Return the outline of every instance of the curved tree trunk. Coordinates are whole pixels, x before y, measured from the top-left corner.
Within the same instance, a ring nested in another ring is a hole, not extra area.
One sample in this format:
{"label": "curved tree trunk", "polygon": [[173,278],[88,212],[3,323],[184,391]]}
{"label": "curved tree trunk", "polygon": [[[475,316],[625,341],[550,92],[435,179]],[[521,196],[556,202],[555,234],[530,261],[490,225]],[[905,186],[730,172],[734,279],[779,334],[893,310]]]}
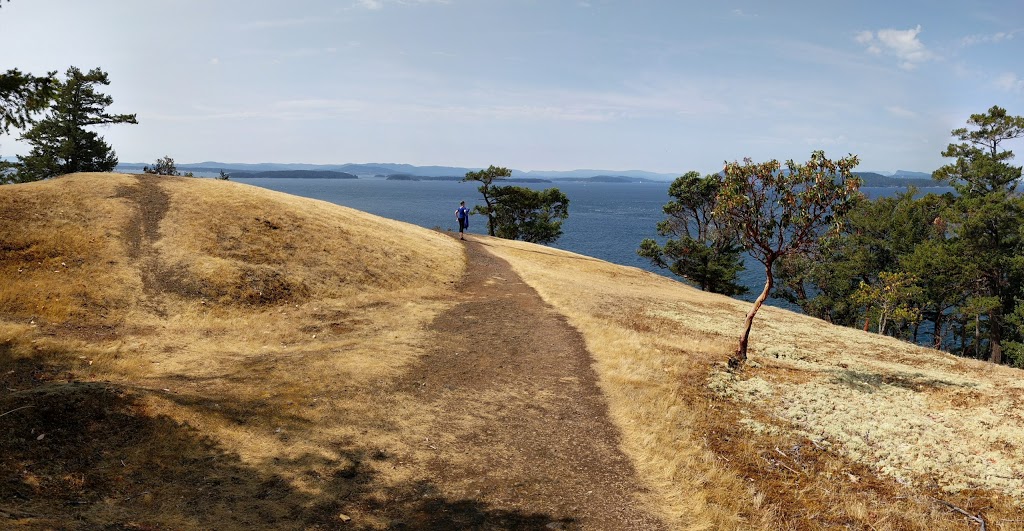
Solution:
{"label": "curved tree trunk", "polygon": [[495,225],[493,211],[494,213],[494,206],[491,198],[486,191],[481,190],[484,198],[485,203],[487,207],[487,220],[488,232],[489,236],[495,236]]}
{"label": "curved tree trunk", "polygon": [[772,266],[773,260],[769,260],[766,266],[766,281],[764,289],[754,302],[753,306],[746,316],[745,324],[745,328],[740,340],[739,345],[737,350],[729,361],[730,367],[737,367],[743,364],[747,358],[748,341],[754,318],[757,312],[766,300],[774,282],[772,271]]}

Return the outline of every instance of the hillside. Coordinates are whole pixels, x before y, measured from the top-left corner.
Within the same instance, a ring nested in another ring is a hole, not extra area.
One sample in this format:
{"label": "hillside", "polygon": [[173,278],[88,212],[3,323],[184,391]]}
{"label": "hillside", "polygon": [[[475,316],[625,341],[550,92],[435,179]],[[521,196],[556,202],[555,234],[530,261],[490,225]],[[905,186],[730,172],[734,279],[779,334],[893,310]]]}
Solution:
{"label": "hillside", "polygon": [[0,409],[0,526],[33,529],[658,529],[972,529],[982,517],[989,529],[1024,529],[1024,381],[1017,370],[957,358],[773,308],[761,310],[751,338],[751,364],[744,372],[730,373],[723,366],[748,304],[695,290],[665,277],[545,247],[472,235],[465,244],[444,234],[329,204],[228,181],[112,174],[78,174],[38,183],[0,186]]}

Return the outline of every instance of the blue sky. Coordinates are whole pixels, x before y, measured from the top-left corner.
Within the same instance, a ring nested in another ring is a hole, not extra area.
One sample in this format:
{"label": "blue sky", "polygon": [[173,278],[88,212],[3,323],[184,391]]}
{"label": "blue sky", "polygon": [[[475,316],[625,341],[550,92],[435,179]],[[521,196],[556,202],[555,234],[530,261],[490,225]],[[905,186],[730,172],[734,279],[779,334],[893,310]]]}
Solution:
{"label": "blue sky", "polygon": [[[721,2],[581,0],[145,0],[13,0],[0,8],[0,34],[5,35],[0,67],[34,72],[99,67],[110,73],[114,112],[137,112],[140,125],[115,126],[101,132],[124,162],[149,162],[168,154],[180,162],[394,162],[479,167],[494,164],[523,170],[636,169],[673,173],[718,171],[725,160],[805,159],[817,148],[836,158],[853,152],[861,158],[860,170],[932,170],[945,162],[940,153],[969,116],[999,104],[1015,115],[1024,115],[1024,1]],[[0,156],[27,152],[14,135],[0,138]],[[1024,158],[1024,144],[1009,145]]]}

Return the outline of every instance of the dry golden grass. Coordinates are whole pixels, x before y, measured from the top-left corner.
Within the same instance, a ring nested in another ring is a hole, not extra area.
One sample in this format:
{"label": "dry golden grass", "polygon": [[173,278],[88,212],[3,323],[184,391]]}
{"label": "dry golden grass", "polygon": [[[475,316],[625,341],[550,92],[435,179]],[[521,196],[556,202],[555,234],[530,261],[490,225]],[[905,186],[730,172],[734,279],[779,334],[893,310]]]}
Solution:
{"label": "dry golden grass", "polygon": [[[422,473],[404,464],[427,461],[426,431],[432,413],[412,397],[390,393],[391,382],[430,345],[426,325],[451,304],[448,293],[466,267],[459,242],[438,233],[328,204],[223,181],[79,174],[36,184],[0,186],[0,416],[0,470],[0,518],[32,528],[59,528],[72,515],[82,528],[136,522],[167,529],[210,528],[333,528],[343,510],[364,528],[386,528],[388,510],[421,486]],[[726,373],[723,362],[734,344],[747,304],[694,290],[664,277],[549,248],[480,237],[584,335],[623,443],[666,521],[680,529],[965,529],[973,525],[936,498],[987,518],[988,529],[1022,529],[1024,388],[1019,371],[956,358],[772,308],[761,310],[752,335],[750,368],[739,374]],[[344,501],[357,496],[364,502],[353,509]]]}
{"label": "dry golden grass", "polygon": [[1024,385],[1020,371],[962,359],[773,308],[761,309],[752,335],[750,368],[739,374],[728,373],[722,363],[734,346],[748,305],[729,298],[703,293],[666,278],[569,253],[515,242],[492,240],[487,243],[585,335],[615,420],[623,432],[625,450],[661,498],[661,506],[681,529],[810,529],[849,526],[877,529],[962,529],[965,519],[938,499],[987,517],[989,529],[1020,529],[1024,478]]}
{"label": "dry golden grass", "polygon": [[[317,500],[336,499],[338,479],[372,474],[378,483],[399,485],[405,478],[384,460],[376,467],[373,448],[388,448],[388,460],[403,460],[423,451],[408,437],[427,415],[411,399],[386,395],[387,383],[424,350],[425,325],[448,304],[446,295],[465,267],[461,245],[442,234],[348,209],[230,182],[193,179],[156,179],[147,190],[134,176],[78,174],[40,183],[0,187],[0,269],[5,280],[0,295],[0,368],[5,376],[0,396],[0,413],[33,404],[0,420],[4,436],[21,443],[23,462],[4,464],[27,470],[12,492],[32,484],[39,495],[61,497],[98,493],[111,497],[111,503],[89,505],[89,513],[75,517],[96,524],[136,518],[168,528],[248,528],[285,520],[301,506],[313,524],[293,515],[297,528],[337,521],[336,501],[317,509]],[[129,427],[148,435],[128,442],[110,433],[96,438],[111,450],[94,449],[85,441],[76,441],[82,452],[103,452],[96,462],[85,463],[77,484],[33,463],[38,426],[49,426],[51,408],[41,410],[40,389],[74,390],[66,401],[50,397],[63,416],[94,416],[108,410],[142,425]],[[281,493],[279,504],[264,500],[238,501],[241,495],[262,489]],[[147,198],[166,203],[157,217],[143,215],[139,201]],[[218,489],[206,507],[196,501],[195,488]],[[67,388],[65,382],[109,382],[112,388]],[[23,514],[49,514],[53,507],[28,505]],[[163,482],[144,479],[154,469],[174,477]],[[350,514],[371,527],[378,516]],[[238,517],[242,507],[255,511],[249,518]],[[261,514],[275,507],[285,515]],[[388,425],[396,417],[404,426]]]}

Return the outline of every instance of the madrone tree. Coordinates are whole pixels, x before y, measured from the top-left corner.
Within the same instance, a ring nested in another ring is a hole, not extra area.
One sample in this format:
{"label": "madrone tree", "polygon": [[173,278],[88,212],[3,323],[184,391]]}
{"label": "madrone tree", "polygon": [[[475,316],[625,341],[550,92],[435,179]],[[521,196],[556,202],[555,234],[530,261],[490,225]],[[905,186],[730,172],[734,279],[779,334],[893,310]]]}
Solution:
{"label": "madrone tree", "polygon": [[21,138],[33,148],[27,156],[19,156],[18,180],[23,182],[39,180],[64,174],[85,171],[106,172],[111,171],[116,167],[118,160],[113,150],[97,133],[85,128],[94,126],[125,123],[137,124],[135,114],[109,114],[105,109],[114,102],[110,96],[97,92],[95,85],[110,85],[107,73],[97,68],[85,73],[75,67],[67,69],[65,81],[57,81],[54,103],[47,116],[40,120]]}
{"label": "madrone tree", "polygon": [[859,191],[861,180],[850,172],[859,162],[856,156],[850,155],[835,162],[827,158],[821,150],[812,152],[810,160],[802,164],[789,160],[783,169],[777,160],[754,164],[748,157],[743,164],[737,162],[726,163],[714,215],[724,221],[738,236],[741,243],[749,254],[765,266],[766,276],[765,287],[746,316],[745,326],[736,351],[729,361],[732,367],[741,366],[747,358],[748,341],[753,319],[774,286],[773,267],[780,258],[810,253],[825,235],[837,232],[844,217],[862,196]]}
{"label": "madrone tree", "polygon": [[713,174],[702,177],[694,170],[676,179],[669,187],[668,194],[672,199],[662,208],[667,218],[657,224],[658,234],[669,238],[664,245],[660,245],[653,239],[646,239],[641,242],[638,255],[647,258],[656,266],[667,269],[704,290],[732,296],[745,293],[749,290],[737,281],[738,272],[744,268],[740,255],[743,249],[735,232],[724,223],[724,219],[713,216],[721,186],[721,175]]}

